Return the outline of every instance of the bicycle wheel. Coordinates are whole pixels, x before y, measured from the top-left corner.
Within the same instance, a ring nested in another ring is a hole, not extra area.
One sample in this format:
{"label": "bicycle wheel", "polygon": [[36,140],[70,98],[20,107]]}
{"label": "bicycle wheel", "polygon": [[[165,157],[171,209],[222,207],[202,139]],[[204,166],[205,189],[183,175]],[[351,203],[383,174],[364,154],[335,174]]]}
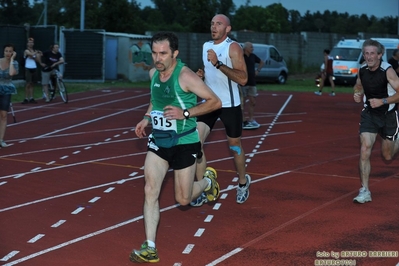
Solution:
{"label": "bicycle wheel", "polygon": [[57,84],[59,92],[61,97],[64,102],[64,103],[68,103],[68,97],[67,90],[65,86],[63,81],[59,79],[58,78]]}

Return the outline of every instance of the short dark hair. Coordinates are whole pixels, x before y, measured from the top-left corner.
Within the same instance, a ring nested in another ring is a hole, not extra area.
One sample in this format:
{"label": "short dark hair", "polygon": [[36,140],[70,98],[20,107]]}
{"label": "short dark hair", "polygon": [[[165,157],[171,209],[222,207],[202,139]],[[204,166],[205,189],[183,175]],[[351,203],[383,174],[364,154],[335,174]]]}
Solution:
{"label": "short dark hair", "polygon": [[165,40],[169,41],[169,46],[172,52],[172,55],[177,49],[178,51],[178,39],[177,35],[172,32],[159,32],[154,35],[153,36],[151,40],[151,50],[154,42],[165,41]]}
{"label": "short dark hair", "polygon": [[324,53],[329,54],[330,54],[330,50],[328,49],[324,49]]}
{"label": "short dark hair", "polygon": [[3,47],[3,50],[8,47],[12,47],[15,52],[15,45],[11,43],[7,43],[9,44],[5,44]]}
{"label": "short dark hair", "polygon": [[392,55],[395,56],[399,51],[399,49],[395,49],[395,51],[394,49]]}

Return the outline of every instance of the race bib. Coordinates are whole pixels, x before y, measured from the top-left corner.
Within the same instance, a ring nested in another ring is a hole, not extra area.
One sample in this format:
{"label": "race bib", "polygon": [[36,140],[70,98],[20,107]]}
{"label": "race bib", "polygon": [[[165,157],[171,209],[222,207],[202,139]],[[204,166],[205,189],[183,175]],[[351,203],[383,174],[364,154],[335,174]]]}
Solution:
{"label": "race bib", "polygon": [[176,120],[169,120],[164,117],[164,113],[165,112],[161,111],[154,110],[150,112],[152,123],[153,130],[154,129],[159,130],[173,130],[177,132],[177,129]]}

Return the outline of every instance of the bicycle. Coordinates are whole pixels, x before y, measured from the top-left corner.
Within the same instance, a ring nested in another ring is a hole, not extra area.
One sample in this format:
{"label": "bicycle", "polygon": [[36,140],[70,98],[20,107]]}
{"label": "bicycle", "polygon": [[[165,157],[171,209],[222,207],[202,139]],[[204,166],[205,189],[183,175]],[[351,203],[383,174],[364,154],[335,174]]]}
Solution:
{"label": "bicycle", "polygon": [[54,74],[51,74],[49,85],[50,99],[51,102],[55,97],[56,90],[57,91],[58,91],[64,103],[68,103],[68,97],[67,90],[64,83],[62,79],[62,75],[61,74],[58,70],[54,70]]}

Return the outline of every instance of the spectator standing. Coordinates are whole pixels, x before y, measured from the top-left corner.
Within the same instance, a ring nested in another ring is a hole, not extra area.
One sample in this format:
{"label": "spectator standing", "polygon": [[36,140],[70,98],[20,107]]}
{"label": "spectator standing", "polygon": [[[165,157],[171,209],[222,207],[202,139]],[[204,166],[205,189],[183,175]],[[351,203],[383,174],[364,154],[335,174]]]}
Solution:
{"label": "spectator standing", "polygon": [[330,96],[335,96],[335,85],[333,77],[333,58],[330,54],[330,50],[326,49],[325,49],[323,53],[324,53],[324,69],[322,69],[320,87],[319,86],[319,91],[316,91],[315,94],[321,96],[323,88],[324,88],[325,80],[329,80],[329,81],[331,85],[331,91]]}
{"label": "spectator standing", "polygon": [[[54,44],[50,46],[50,50],[44,52],[40,59],[41,64],[42,68],[42,84],[44,93],[46,98],[45,102],[47,103],[50,102],[49,89],[48,90],[51,74],[55,74],[55,70],[58,70],[59,65],[64,63],[64,59],[62,55],[59,51],[59,46],[58,44]],[[52,95],[51,98],[54,96],[54,92],[51,92]]]}
{"label": "spectator standing", "polygon": [[37,66],[36,62],[40,62],[40,56],[42,55],[41,51],[35,50],[34,47],[34,39],[32,38],[28,38],[27,47],[24,53],[23,58],[24,56],[25,78],[26,82],[25,93],[25,98],[22,104],[33,103],[37,103],[34,98],[34,82],[36,81],[37,73]]}
{"label": "spectator standing", "polygon": [[[244,57],[247,69],[248,80],[245,86],[239,86],[241,90],[241,107],[243,115],[243,129],[256,129],[260,127],[260,124],[255,121],[254,116],[254,111],[256,103],[257,92],[256,83],[256,76],[260,71],[264,65],[264,61],[260,59],[257,55],[253,53],[254,48],[252,42],[245,42],[243,47],[244,53]],[[245,103],[248,98],[248,120],[245,120]],[[257,69],[255,69],[255,64],[258,64]]]}
{"label": "spectator standing", "polygon": [[14,59],[16,58],[16,54],[14,45],[10,44],[6,44],[3,48],[4,53],[4,57],[0,59],[0,147],[3,148],[8,147],[4,140],[7,124],[7,116],[11,101],[11,95],[17,93],[15,85],[12,82],[12,77],[18,74],[19,67],[18,62]]}

